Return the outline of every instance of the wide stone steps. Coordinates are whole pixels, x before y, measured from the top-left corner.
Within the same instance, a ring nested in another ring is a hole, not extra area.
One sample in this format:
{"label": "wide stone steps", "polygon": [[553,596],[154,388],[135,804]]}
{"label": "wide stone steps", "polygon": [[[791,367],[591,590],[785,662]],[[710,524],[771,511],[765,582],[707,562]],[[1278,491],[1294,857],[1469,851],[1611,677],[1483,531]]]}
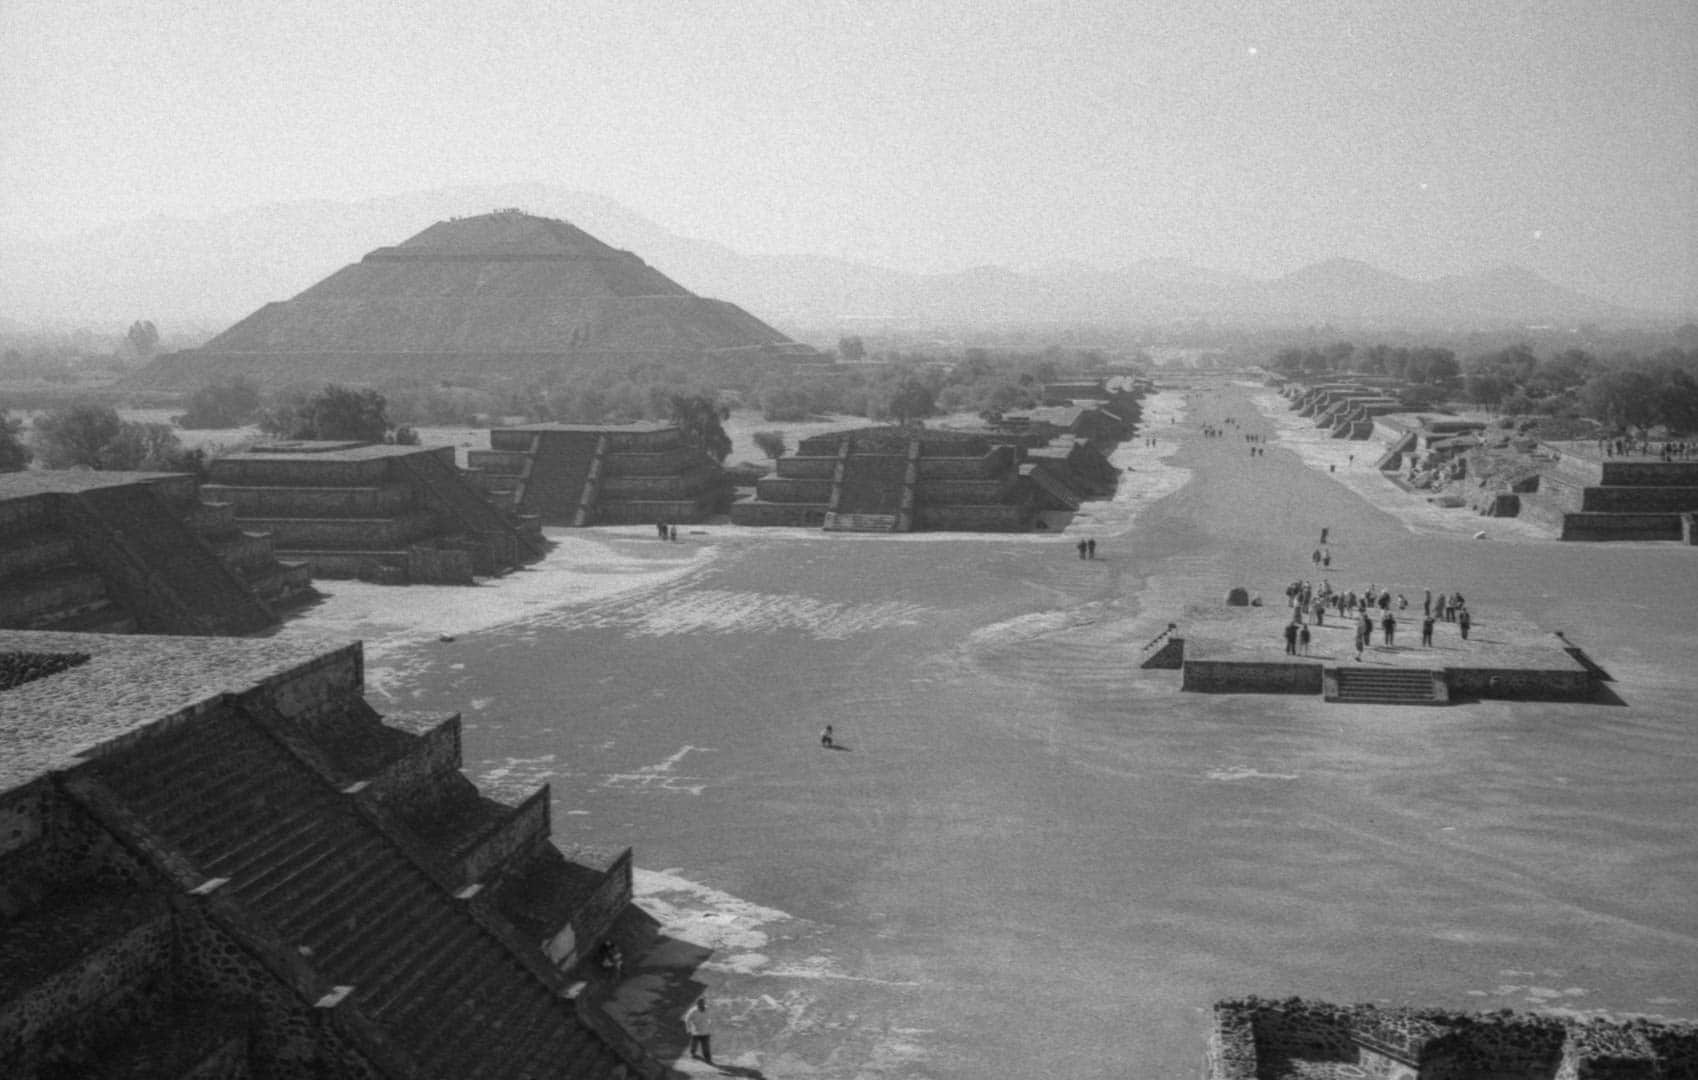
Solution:
{"label": "wide stone steps", "polygon": [[363,813],[354,801],[284,749],[251,718],[234,710],[229,714],[146,741],[119,759],[95,764],[103,780],[154,833],[210,876],[230,878],[224,891],[334,985],[352,986],[352,1000],[435,1076],[562,1076],[560,1062],[584,1055],[606,1058],[606,1065],[583,1075],[609,1075],[616,1063],[611,1051],[577,1021],[575,1014],[497,938]]}
{"label": "wide stone steps", "polygon": [[1424,669],[1346,667],[1328,668],[1323,677],[1325,699],[1331,702],[1369,704],[1437,704],[1449,701],[1442,673]]}

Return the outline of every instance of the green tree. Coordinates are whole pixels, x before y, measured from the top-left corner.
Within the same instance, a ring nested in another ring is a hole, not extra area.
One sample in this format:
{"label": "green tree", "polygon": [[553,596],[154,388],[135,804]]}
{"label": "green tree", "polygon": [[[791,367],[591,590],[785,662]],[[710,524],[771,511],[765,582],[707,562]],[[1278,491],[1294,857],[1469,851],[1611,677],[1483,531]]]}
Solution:
{"label": "green tree", "polygon": [[233,378],[215,380],[202,386],[190,395],[186,414],[173,418],[176,424],[185,429],[203,429],[239,427],[252,421],[260,413],[261,401],[258,386],[250,379],[238,376]]}
{"label": "green tree", "polygon": [[1583,414],[1596,420],[1611,428],[1635,427],[1642,431],[1659,420],[1659,383],[1649,372],[1633,368],[1625,368],[1599,374],[1588,380],[1579,392],[1578,401]]}
{"label": "green tree", "polygon": [[329,384],[311,398],[298,395],[279,402],[261,415],[260,424],[263,431],[290,439],[355,441],[377,443],[386,441],[391,429],[386,410],[386,398],[374,389]]}
{"label": "green tree", "polygon": [[22,433],[23,423],[21,419],[12,417],[9,413],[0,412],[0,472],[9,472],[22,471],[28,466],[34,455],[24,440]]}
{"label": "green tree", "polygon": [[766,457],[775,461],[783,456],[787,449],[786,440],[783,431],[767,430],[753,433],[753,441]]}
{"label": "green tree", "polygon": [[118,439],[124,423],[112,407],[85,403],[78,403],[38,416],[34,426],[34,445],[42,464],[49,469],[83,468],[98,469],[109,467],[102,464],[104,450]]}
{"label": "green tree", "polygon": [[902,423],[932,415],[935,411],[935,396],[932,390],[919,378],[909,377],[902,381],[889,398],[885,411]]}
{"label": "green tree", "polygon": [[679,427],[685,442],[701,450],[722,465],[732,450],[732,442],[722,423],[729,418],[730,411],[703,394],[691,395],[673,395],[670,399],[670,420]]}
{"label": "green tree", "polygon": [[137,320],[129,329],[126,336],[137,356],[145,360],[153,356],[157,348],[160,337],[158,329],[151,320]]}

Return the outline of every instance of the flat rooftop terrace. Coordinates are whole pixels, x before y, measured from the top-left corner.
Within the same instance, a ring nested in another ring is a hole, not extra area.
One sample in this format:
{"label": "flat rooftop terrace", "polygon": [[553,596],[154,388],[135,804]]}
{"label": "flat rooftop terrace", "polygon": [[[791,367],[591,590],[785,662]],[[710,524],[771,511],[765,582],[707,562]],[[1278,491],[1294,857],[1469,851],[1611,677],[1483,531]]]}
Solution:
{"label": "flat rooftop terrace", "polygon": [[0,791],[11,789],[51,770],[67,767],[86,751],[173,714],[186,712],[231,693],[239,693],[326,655],[360,647],[345,641],[112,635],[0,630],[0,662],[19,655],[88,656],[87,660],[8,689],[0,689]]}

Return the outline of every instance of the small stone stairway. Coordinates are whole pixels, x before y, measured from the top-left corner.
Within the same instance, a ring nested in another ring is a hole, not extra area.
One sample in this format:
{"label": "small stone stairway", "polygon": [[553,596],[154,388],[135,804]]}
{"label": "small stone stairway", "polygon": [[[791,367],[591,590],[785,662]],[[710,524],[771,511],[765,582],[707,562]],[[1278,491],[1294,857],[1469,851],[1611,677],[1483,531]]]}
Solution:
{"label": "small stone stairway", "polygon": [[1341,666],[1323,669],[1323,695],[1327,702],[1363,704],[1403,704],[1420,705],[1443,704],[1449,701],[1448,689],[1441,671],[1420,669],[1354,666]]}

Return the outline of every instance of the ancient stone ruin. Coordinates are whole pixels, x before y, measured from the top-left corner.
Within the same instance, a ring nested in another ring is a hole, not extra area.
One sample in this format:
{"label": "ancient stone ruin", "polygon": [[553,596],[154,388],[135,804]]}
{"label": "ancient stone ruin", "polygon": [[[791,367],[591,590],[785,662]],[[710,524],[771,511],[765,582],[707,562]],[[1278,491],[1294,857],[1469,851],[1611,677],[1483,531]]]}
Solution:
{"label": "ancient stone ruin", "polygon": [[898,426],[875,427],[818,435],[802,441],[793,454],[777,459],[775,473],[758,481],[755,498],[731,505],[732,522],[747,525],[819,526],[830,530],[900,532],[920,530],[1014,531],[1031,529],[1043,510],[1076,510],[1084,500],[1112,495],[1119,476],[1102,451],[1086,440],[1069,440],[1064,447],[1052,447],[1052,433],[968,432]]}
{"label": "ancient stone ruin", "polygon": [[490,432],[491,450],[471,450],[467,460],[492,502],[510,512],[539,518],[544,524],[566,526],[605,524],[690,523],[705,520],[724,496],[723,469],[704,452],[687,444],[676,425],[652,422],[620,425],[538,424],[495,429]]}
{"label": "ancient stone ruin", "polygon": [[24,669],[31,677],[0,682],[0,1076],[459,1077],[606,1078],[661,1075],[661,1066],[588,1000],[574,999],[566,973],[606,937],[631,897],[631,851],[575,849],[570,860],[551,841],[547,787],[512,805],[483,796],[461,773],[459,716],[379,716],[362,697],[362,649],[266,640],[89,635],[0,631],[0,673]]}
{"label": "ancient stone ruin", "polygon": [[317,577],[357,577],[390,582],[471,583],[475,576],[500,575],[542,556],[545,546],[536,522],[512,518],[491,504],[454,464],[453,449],[329,442],[288,442],[263,445],[213,461],[206,496],[230,507],[238,527],[269,533],[283,557],[309,564]]}
{"label": "ancient stone ruin", "polygon": [[1295,998],[1273,1001],[1250,998],[1216,1003],[1205,1061],[1205,1080],[1296,1080],[1302,1078],[1376,1077],[1380,1080],[1698,1080],[1698,1024],[1641,1020],[1618,1022],[1508,1012],[1483,1014],[1338,1005]]}
{"label": "ancient stone ruin", "polygon": [[437,223],[396,246],[380,248],[288,300],[269,303],[199,348],[162,356],[127,381],[139,387],[191,390],[216,377],[245,377],[265,386],[461,381],[471,372],[481,379],[536,380],[595,363],[683,360],[726,354],[805,358],[817,355],[731,303],[698,297],[626,251],[614,249],[566,222],[511,210]]}
{"label": "ancient stone ruin", "polygon": [[68,471],[32,471],[0,475],[0,627],[109,633],[248,634],[275,627],[279,611],[313,596],[310,569],[304,562],[278,560],[269,532],[240,525],[230,504],[219,501],[187,474]]}

